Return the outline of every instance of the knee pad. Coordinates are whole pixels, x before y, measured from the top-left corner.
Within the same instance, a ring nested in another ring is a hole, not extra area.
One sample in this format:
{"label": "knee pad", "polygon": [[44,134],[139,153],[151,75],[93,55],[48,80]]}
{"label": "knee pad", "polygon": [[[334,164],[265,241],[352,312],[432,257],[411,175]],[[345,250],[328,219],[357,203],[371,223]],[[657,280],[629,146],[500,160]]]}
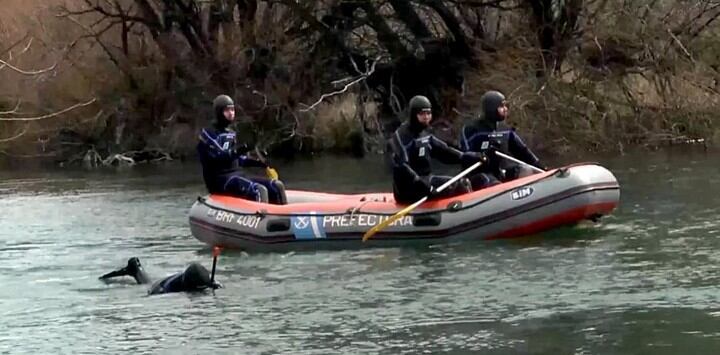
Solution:
{"label": "knee pad", "polygon": [[273,196],[269,196],[270,203],[274,203],[282,205],[287,204],[287,200],[285,188],[284,184],[278,180],[271,181],[271,185],[273,188]]}
{"label": "knee pad", "polygon": [[255,193],[256,201],[260,202],[264,202],[267,203],[268,201],[268,191],[266,187],[262,185],[255,183],[254,183],[252,187],[252,188]]}
{"label": "knee pad", "polygon": [[470,192],[473,191],[472,186],[472,184],[469,178],[463,178],[459,181],[461,181],[461,184],[466,191],[466,192]]}
{"label": "knee pad", "polygon": [[285,188],[284,184],[281,181],[277,180],[272,180],[271,183],[276,189],[280,190],[284,190]]}

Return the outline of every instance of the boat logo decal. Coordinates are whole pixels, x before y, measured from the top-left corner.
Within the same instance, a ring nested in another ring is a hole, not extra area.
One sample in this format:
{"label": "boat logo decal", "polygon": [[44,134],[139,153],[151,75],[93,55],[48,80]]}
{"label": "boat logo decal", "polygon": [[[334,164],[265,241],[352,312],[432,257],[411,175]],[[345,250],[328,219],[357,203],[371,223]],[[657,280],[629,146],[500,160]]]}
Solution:
{"label": "boat logo decal", "polygon": [[293,223],[296,229],[303,229],[307,228],[310,222],[309,219],[309,217],[303,216],[298,216],[300,217],[296,217],[294,223]]}
{"label": "boat logo decal", "polygon": [[526,198],[532,195],[534,191],[535,190],[531,187],[522,187],[512,192],[511,195],[512,200],[518,200]]}
{"label": "boat logo decal", "polygon": [[301,240],[318,239],[322,239],[327,237],[322,221],[321,216],[316,216],[314,211],[312,211],[309,216],[291,216],[292,224],[292,228],[295,239]]}

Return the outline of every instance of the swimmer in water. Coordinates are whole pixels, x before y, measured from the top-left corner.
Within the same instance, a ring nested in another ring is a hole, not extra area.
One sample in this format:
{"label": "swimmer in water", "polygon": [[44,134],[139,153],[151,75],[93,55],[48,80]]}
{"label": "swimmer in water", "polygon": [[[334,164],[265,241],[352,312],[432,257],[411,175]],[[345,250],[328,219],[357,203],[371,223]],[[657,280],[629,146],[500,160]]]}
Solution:
{"label": "swimmer in water", "polygon": [[[213,280],[207,269],[198,263],[193,262],[183,271],[169,276],[164,279],[154,283],[148,292],[151,295],[178,292],[195,292],[202,291],[209,288],[213,289],[222,288],[221,284]],[[106,274],[100,277],[101,280],[107,280],[114,277],[127,276],[133,277],[138,284],[149,284],[151,281],[137,257],[133,257],[128,260],[127,266],[121,269]]]}

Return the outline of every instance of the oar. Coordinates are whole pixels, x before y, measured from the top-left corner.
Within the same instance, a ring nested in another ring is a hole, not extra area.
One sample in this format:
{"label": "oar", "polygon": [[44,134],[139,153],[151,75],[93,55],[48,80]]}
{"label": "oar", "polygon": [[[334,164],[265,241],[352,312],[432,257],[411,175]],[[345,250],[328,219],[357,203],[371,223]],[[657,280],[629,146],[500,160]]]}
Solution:
{"label": "oar", "polygon": [[[400,211],[386,220],[372,228],[363,235],[362,241],[365,241],[384,228],[403,217],[426,201],[430,196],[426,196]],[[481,165],[483,163],[479,161],[469,167],[439,187],[434,191],[437,193],[441,192],[448,187]]]}
{"label": "oar", "polygon": [[546,171],[522,161],[514,158],[503,153],[496,151],[494,151],[495,154],[501,157],[509,160],[524,166],[528,167],[537,172],[544,172]]}
{"label": "oar", "polygon": [[216,246],[214,247],[213,248],[213,262],[212,266],[210,284],[214,286],[214,278],[216,269],[217,259],[221,251],[221,247]]}

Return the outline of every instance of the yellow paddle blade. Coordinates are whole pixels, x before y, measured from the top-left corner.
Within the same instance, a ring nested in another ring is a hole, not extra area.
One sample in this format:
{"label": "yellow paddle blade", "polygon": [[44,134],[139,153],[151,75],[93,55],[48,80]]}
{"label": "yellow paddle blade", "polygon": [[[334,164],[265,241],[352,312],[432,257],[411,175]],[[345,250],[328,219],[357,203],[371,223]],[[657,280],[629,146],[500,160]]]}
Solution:
{"label": "yellow paddle blade", "polygon": [[364,242],[375,234],[379,231],[384,228],[403,217],[416,208],[425,201],[428,197],[427,196],[400,211],[386,220],[367,231],[363,236],[362,241]]}
{"label": "yellow paddle blade", "polygon": [[269,179],[273,180],[277,180],[279,177],[279,176],[276,170],[270,167],[267,167],[266,170],[266,174]]}

